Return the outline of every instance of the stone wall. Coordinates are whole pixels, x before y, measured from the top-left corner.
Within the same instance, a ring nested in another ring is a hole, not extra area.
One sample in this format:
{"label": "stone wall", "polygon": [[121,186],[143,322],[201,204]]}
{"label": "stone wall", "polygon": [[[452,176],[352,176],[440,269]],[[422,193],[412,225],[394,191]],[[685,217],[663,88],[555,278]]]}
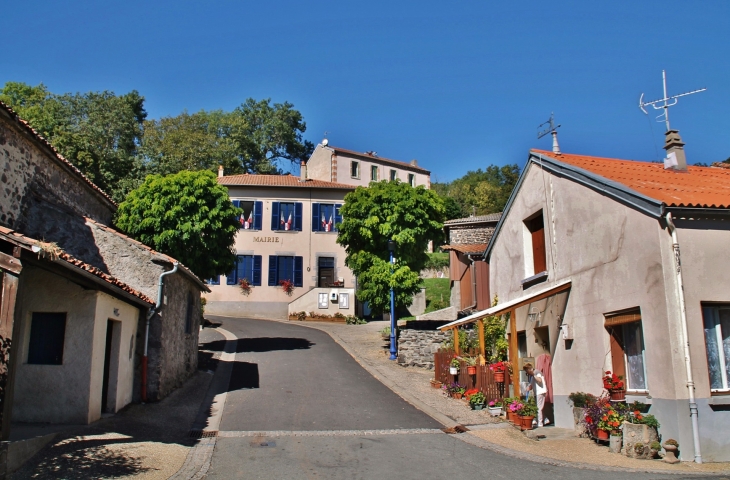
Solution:
{"label": "stone wall", "polygon": [[398,363],[404,366],[414,366],[431,369],[434,369],[434,355],[438,350],[442,342],[448,339],[448,333],[436,330],[423,330],[403,329],[399,331],[398,344]]}
{"label": "stone wall", "polygon": [[496,224],[495,225],[485,226],[475,226],[467,225],[461,226],[459,225],[449,226],[449,245],[474,244],[485,244],[489,242],[495,230]]}

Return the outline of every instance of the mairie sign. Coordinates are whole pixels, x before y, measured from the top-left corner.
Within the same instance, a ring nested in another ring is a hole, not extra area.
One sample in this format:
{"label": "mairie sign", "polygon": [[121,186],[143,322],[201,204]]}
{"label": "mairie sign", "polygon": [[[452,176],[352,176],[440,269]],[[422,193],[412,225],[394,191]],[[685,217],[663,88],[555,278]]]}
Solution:
{"label": "mairie sign", "polygon": [[254,236],[252,240],[256,243],[279,243],[279,237],[260,237]]}

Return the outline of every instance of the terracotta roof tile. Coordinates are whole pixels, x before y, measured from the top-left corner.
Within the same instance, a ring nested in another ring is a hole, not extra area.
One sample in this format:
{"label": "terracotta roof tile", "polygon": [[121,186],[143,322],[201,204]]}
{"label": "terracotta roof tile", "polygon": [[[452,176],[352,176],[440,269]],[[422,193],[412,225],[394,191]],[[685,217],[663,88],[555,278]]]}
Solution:
{"label": "terracotta roof tile", "polygon": [[499,221],[502,215],[502,211],[497,213],[487,214],[488,215],[473,216],[462,218],[449,220],[444,222],[445,226],[465,224],[474,223],[488,223],[492,222],[495,223]]}
{"label": "terracotta roof tile", "polygon": [[464,244],[444,245],[440,247],[444,251],[449,251],[453,250],[461,253],[470,254],[483,254],[488,244],[482,243],[478,244]]}
{"label": "terracotta roof tile", "polygon": [[430,174],[430,171],[418,166],[411,165],[410,163],[386,158],[373,155],[367,153],[363,153],[337,147],[331,146],[328,147],[332,149],[336,152],[340,152],[356,156],[370,160],[375,160],[380,161],[384,163],[388,163],[403,168],[418,171],[426,174]]}
{"label": "terracotta roof tile", "polygon": [[30,125],[27,121],[21,119],[13,109],[0,100],[0,108],[6,110],[10,116],[14,119],[20,128],[24,130],[32,136],[45,147],[49,149],[59,162],[65,165],[74,174],[85,182],[94,190],[111,203],[114,208],[118,206],[111,197],[82,173],[79,169],[66,159],[42,136],[34,129]]}
{"label": "terracotta roof tile", "polygon": [[688,166],[687,173],[665,170],[662,163],[655,163],[568,154],[554,154],[553,152],[533,149],[531,152],[580,168],[621,184],[637,192],[666,204],[671,207],[724,208],[730,208],[730,170],[708,167]]}
{"label": "terracotta roof tile", "polygon": [[302,183],[299,176],[285,175],[270,175],[248,174],[242,174],[219,177],[217,182],[222,185],[233,186],[263,186],[284,187],[341,189],[354,190],[356,186],[319,180],[308,179]]}
{"label": "terracotta roof tile", "polygon": [[[93,266],[82,261],[65,252],[61,251],[59,254],[59,258],[67,263],[75,266],[128,293],[140,299],[149,304],[154,305],[154,301],[142,293],[136,290],[123,282]],[[7,228],[0,226],[0,237],[4,237],[12,242],[21,246],[27,250],[32,251],[32,247],[38,244],[38,241]]]}

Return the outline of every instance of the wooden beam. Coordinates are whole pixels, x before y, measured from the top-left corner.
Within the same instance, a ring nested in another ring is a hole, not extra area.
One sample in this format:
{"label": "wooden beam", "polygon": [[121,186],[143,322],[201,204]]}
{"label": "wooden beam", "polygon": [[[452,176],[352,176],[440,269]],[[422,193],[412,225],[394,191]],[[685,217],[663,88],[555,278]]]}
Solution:
{"label": "wooden beam", "polygon": [[509,356],[513,369],[513,373],[512,378],[514,390],[514,396],[519,397],[520,395],[520,374],[519,376],[517,331],[516,320],[516,309],[510,310],[510,323],[509,346]]}
{"label": "wooden beam", "polygon": [[477,322],[478,335],[479,341],[479,364],[483,366],[486,362],[485,355],[485,345],[484,328],[484,324],[483,319],[479,319]]}
{"label": "wooden beam", "polygon": [[[12,410],[12,384],[13,380],[12,370],[13,366],[10,362],[13,337],[15,309],[18,284],[18,277],[6,271],[0,271],[0,350],[2,361],[0,365],[2,388],[0,392],[0,397],[2,408],[2,417],[0,417],[0,439],[8,441],[10,433],[10,421]],[[21,263],[15,259],[18,265]]]}
{"label": "wooden beam", "polygon": [[458,329],[459,328],[455,327],[452,329],[453,333],[454,349],[456,355],[460,355],[459,340],[459,336]]}
{"label": "wooden beam", "polygon": [[22,265],[19,259],[9,255],[0,252],[0,269],[16,274],[19,274],[22,269]]}

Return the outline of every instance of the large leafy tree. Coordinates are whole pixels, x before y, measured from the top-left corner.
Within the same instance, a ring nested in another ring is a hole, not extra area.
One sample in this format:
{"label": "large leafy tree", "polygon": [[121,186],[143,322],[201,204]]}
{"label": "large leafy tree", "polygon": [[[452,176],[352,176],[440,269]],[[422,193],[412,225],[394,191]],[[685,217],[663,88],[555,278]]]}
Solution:
{"label": "large leafy tree", "polygon": [[61,153],[95,183],[110,194],[117,201],[121,201],[129,189],[138,182],[130,181],[130,177],[141,175],[136,159],[138,145],[143,133],[143,122],[146,117],[143,98],[136,90],[120,96],[108,91],[57,95],[50,93],[43,84],[33,87],[20,82],[7,82],[0,91],[0,99],[16,110],[20,117],[25,119]]}
{"label": "large leafy tree", "polygon": [[447,219],[465,217],[474,214],[481,215],[499,212],[503,210],[518,179],[520,171],[518,165],[513,164],[499,167],[492,165],[485,170],[468,171],[464,176],[449,183],[442,183],[434,182],[431,187],[442,196],[450,198]]}
{"label": "large leafy tree", "polygon": [[[346,264],[358,278],[358,298],[367,301],[375,312],[390,311],[389,296],[390,288],[394,287],[396,294],[396,309],[406,307],[412,302],[412,297],[419,289],[421,285],[419,274],[429,259],[426,252],[429,241],[438,241],[442,235],[442,224],[445,210],[443,202],[436,193],[421,186],[414,188],[407,184],[397,181],[372,182],[368,188],[360,187],[346,195],[342,210],[343,222],[338,226],[339,232],[337,242],[346,248]],[[395,242],[395,257],[397,261],[391,274],[388,245],[389,238]]]}
{"label": "large leafy tree", "polygon": [[240,209],[232,205],[226,188],[218,184],[216,175],[209,171],[182,171],[168,176],[149,175],[140,187],[130,192],[126,200],[121,203],[117,212],[116,224],[120,229],[139,241],[179,260],[201,278],[208,278],[228,272],[233,268],[235,260],[233,249],[234,238],[239,226],[236,219],[241,213]]}

